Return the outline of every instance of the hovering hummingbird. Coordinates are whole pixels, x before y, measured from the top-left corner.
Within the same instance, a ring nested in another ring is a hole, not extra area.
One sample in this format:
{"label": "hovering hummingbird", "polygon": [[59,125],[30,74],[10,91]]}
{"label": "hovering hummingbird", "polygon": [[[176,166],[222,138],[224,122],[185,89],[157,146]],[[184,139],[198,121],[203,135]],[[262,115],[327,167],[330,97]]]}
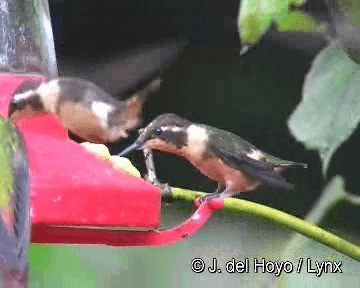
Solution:
{"label": "hovering hummingbird", "polygon": [[262,184],[283,189],[288,189],[292,187],[279,173],[286,168],[296,167],[307,168],[307,164],[294,162],[280,159],[258,149],[253,145],[236,135],[232,133],[202,124],[197,124],[178,116],[174,114],[163,114],[154,119],[146,128],[142,129],[138,138],[133,144],[121,152],[119,155],[123,156],[136,149],[153,149],[181,156],[185,158],[203,174],[218,183],[218,189],[211,195],[206,196],[202,199],[214,197],[230,197],[244,191],[250,191]]}
{"label": "hovering hummingbird", "polygon": [[148,96],[159,89],[161,80],[157,78],[151,81],[125,101],[119,101],[115,99],[104,90],[93,83],[89,81],[77,78],[68,77],[54,79],[44,83],[36,82],[26,82],[16,91],[11,101],[10,114],[10,118],[14,120],[34,114],[45,113],[52,113],[58,116],[61,120],[64,126],[76,135],[85,140],[96,143],[111,143],[127,137],[127,130],[135,128],[141,124],[141,117],[143,105]]}

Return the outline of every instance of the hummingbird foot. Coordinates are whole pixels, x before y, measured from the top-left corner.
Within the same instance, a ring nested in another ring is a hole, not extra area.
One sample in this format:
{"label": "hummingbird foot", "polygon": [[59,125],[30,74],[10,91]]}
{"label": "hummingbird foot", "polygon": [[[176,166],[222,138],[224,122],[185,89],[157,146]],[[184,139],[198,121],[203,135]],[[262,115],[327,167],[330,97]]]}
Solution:
{"label": "hummingbird foot", "polygon": [[212,199],[221,198],[220,194],[216,193],[211,193],[211,194],[199,197],[198,200],[199,204],[201,204],[205,202],[205,201],[210,202]]}
{"label": "hummingbird foot", "polygon": [[160,188],[161,189],[161,193],[162,197],[169,197],[171,194],[171,188],[169,184],[167,183],[163,183],[157,179],[149,179],[148,177],[144,178],[153,185]]}
{"label": "hummingbird foot", "polygon": [[212,194],[196,198],[194,201],[195,207],[199,207],[202,204],[206,202],[209,204],[212,209],[217,210],[221,210],[224,206],[224,200],[220,193],[213,193]]}
{"label": "hummingbird foot", "polygon": [[145,177],[146,180],[155,186],[159,187],[161,189],[161,193],[162,197],[170,199],[171,191],[170,185],[167,183],[161,183],[158,179],[156,174],[152,151],[148,148],[144,148],[143,151],[147,170],[147,174]]}
{"label": "hummingbird foot", "polygon": [[205,202],[206,201],[210,202],[212,199],[221,198],[221,192],[226,191],[226,187],[223,185],[219,183],[218,184],[217,188],[214,192],[204,196],[202,196],[196,199],[196,201],[199,205]]}
{"label": "hummingbird foot", "polygon": [[169,184],[167,183],[163,183],[159,184],[162,185],[159,187],[163,190],[162,191],[161,193],[162,197],[170,197],[171,195],[171,188]]}

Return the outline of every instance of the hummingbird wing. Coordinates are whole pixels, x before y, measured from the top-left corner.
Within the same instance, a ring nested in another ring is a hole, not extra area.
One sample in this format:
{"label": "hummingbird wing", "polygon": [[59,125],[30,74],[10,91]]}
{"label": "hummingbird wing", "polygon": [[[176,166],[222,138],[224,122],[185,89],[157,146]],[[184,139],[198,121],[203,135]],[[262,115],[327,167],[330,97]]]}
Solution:
{"label": "hummingbird wing", "polygon": [[165,41],[157,42],[132,49],[123,53],[107,57],[108,59],[96,63],[96,69],[94,70],[92,62],[89,68],[90,73],[81,77],[96,83],[102,87],[110,94],[117,98],[125,99],[124,97],[129,96],[141,89],[151,81],[160,76],[161,72],[167,69],[175,60],[188,43],[182,40],[170,39]]}
{"label": "hummingbird wing", "polygon": [[209,150],[226,164],[235,169],[240,170],[255,180],[259,180],[262,184],[276,188],[285,189],[293,188],[291,184],[287,183],[285,178],[275,172],[274,168],[277,166],[272,163],[267,161],[264,153],[251,144],[240,137],[230,132],[211,127],[208,129],[209,133]]}
{"label": "hummingbird wing", "polygon": [[124,129],[127,130],[135,128],[142,124],[142,112],[144,103],[149,95],[159,90],[161,82],[160,78],[156,78],[150,82],[144,87],[140,90],[134,94],[123,103],[125,103],[124,116],[126,120],[124,123]]}
{"label": "hummingbird wing", "polygon": [[24,143],[21,134],[8,120],[0,119],[0,198],[0,268],[2,272],[2,282],[5,287],[27,287],[28,255],[28,247],[30,240],[30,224],[29,201],[29,184],[28,161]]}

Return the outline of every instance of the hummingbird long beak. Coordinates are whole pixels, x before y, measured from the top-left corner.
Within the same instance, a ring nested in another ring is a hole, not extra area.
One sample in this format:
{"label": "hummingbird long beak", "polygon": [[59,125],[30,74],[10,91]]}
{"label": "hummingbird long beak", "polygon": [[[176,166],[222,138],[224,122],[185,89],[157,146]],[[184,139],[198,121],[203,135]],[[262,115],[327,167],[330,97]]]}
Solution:
{"label": "hummingbird long beak", "polygon": [[140,141],[136,141],[128,147],[126,148],[117,155],[122,157],[126,155],[135,150],[141,149],[142,147],[142,143],[138,142]]}

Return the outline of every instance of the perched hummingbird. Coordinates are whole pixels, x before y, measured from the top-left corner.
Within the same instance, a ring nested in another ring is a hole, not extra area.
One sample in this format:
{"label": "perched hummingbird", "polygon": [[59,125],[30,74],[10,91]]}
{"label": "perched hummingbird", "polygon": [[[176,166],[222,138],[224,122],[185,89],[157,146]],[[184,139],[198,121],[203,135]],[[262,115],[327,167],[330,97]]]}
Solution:
{"label": "perched hummingbird", "polygon": [[43,83],[37,82],[26,82],[15,92],[11,102],[10,113],[10,118],[14,120],[34,114],[45,113],[52,113],[58,116],[61,120],[64,126],[77,136],[87,141],[97,143],[111,143],[127,137],[127,130],[135,128],[141,124],[141,118],[143,105],[148,95],[158,90],[160,86],[161,79],[157,78],[149,82],[125,101],[119,101],[110,96],[106,91],[89,81],[77,78],[69,77],[64,77],[51,80]]}
{"label": "perched hummingbird", "polygon": [[278,173],[286,168],[295,167],[307,168],[307,164],[294,162],[280,159],[273,156],[258,149],[253,145],[232,133],[202,124],[197,124],[178,116],[174,114],[163,114],[154,119],[146,128],[142,129],[138,138],[134,143],[118,155],[122,156],[136,149],[153,149],[181,156],[185,158],[203,174],[218,183],[218,187],[211,197],[229,197],[244,191],[250,191],[262,184],[278,188],[287,189],[293,187]]}

